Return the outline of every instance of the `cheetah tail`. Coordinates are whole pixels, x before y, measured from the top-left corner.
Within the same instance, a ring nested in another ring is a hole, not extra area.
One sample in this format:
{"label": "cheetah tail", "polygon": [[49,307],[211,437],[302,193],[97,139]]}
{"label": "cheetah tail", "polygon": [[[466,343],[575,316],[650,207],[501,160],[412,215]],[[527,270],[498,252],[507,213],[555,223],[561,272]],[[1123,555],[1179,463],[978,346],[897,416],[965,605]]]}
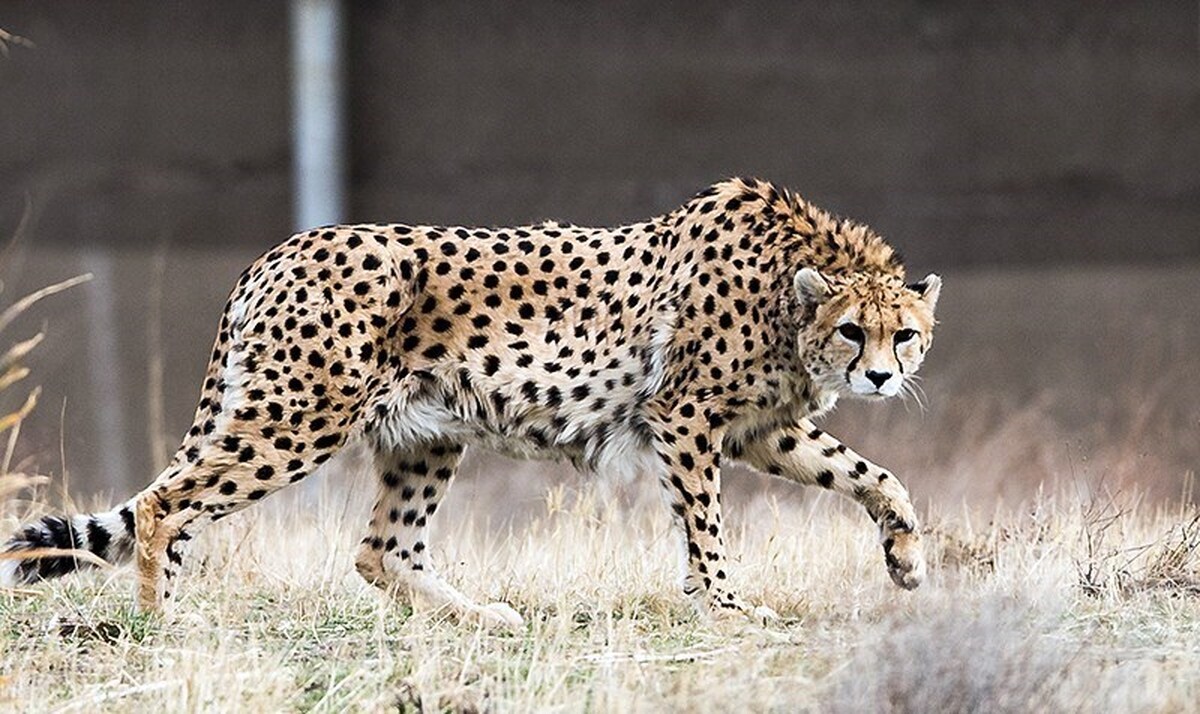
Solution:
{"label": "cheetah tail", "polygon": [[134,535],[134,518],[131,506],[127,503],[111,511],[94,514],[79,514],[67,517],[49,515],[23,527],[0,549],[0,587],[10,587],[61,576],[82,568],[104,563],[115,564],[128,560],[133,553]]}

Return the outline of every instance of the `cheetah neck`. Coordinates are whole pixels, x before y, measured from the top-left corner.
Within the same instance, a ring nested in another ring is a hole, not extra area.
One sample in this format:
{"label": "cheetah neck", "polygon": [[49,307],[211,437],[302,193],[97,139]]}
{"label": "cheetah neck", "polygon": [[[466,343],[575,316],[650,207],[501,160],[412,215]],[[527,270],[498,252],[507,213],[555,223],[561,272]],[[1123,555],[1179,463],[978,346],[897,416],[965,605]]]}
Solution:
{"label": "cheetah neck", "polygon": [[669,215],[664,223],[687,228],[701,227],[699,232],[717,230],[738,235],[746,249],[760,255],[759,266],[768,270],[775,268],[791,274],[803,267],[813,267],[831,275],[859,272],[881,273],[904,278],[904,268],[899,254],[869,227],[836,216],[797,195],[764,181],[738,178],[715,184]]}

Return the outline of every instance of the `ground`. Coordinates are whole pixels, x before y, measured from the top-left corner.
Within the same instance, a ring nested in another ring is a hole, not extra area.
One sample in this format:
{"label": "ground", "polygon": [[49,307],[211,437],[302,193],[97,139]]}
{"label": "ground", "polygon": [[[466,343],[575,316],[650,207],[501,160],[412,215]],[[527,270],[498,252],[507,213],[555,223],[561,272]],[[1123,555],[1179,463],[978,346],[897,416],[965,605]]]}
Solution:
{"label": "ground", "polygon": [[1189,509],[1155,509],[1121,497],[1045,496],[1018,509],[981,513],[952,509],[927,514],[931,579],[921,590],[906,593],[890,584],[867,516],[826,493],[778,499],[771,488],[733,496],[729,504],[738,581],[745,595],[780,612],[779,623],[706,625],[696,619],[677,586],[677,560],[666,514],[645,493],[614,507],[575,478],[549,482],[546,499],[496,511],[494,495],[469,484],[442,515],[439,561],[451,579],[477,598],[510,601],[530,622],[521,633],[492,632],[390,604],[354,573],[352,553],[368,508],[361,474],[328,477],[319,489],[284,495],[206,531],[172,624],[131,614],[132,571],[98,571],[0,595],[0,707],[19,710],[310,711],[659,711],[663,710],[968,711],[1169,711],[1190,709],[1200,696],[1200,600],[1197,595],[1197,526]]}

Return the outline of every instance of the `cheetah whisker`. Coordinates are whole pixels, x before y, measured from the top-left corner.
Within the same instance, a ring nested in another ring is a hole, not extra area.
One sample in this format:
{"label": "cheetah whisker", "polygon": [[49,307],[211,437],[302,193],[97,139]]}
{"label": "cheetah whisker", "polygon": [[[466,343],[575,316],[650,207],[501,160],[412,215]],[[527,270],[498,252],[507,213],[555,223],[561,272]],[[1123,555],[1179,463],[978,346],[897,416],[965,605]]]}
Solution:
{"label": "cheetah whisker", "polygon": [[920,385],[915,383],[915,377],[911,377],[902,383],[900,393],[906,412],[909,411],[910,398],[912,403],[915,403],[920,413],[924,414],[927,408],[926,404],[927,398],[923,389]]}

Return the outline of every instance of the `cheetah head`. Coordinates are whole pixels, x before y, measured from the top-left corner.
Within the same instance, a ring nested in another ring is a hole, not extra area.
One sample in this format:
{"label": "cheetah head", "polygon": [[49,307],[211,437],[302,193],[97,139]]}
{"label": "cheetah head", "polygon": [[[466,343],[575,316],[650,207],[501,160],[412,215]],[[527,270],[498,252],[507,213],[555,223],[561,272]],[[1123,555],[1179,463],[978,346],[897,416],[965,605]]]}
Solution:
{"label": "cheetah head", "polygon": [[893,275],[866,273],[826,276],[811,268],[803,268],[795,275],[794,286],[798,298],[809,317],[799,335],[802,360],[816,387],[838,394],[871,399],[887,398],[898,394],[919,368],[931,343],[935,308],[941,288],[941,279],[933,273],[912,286]]}

